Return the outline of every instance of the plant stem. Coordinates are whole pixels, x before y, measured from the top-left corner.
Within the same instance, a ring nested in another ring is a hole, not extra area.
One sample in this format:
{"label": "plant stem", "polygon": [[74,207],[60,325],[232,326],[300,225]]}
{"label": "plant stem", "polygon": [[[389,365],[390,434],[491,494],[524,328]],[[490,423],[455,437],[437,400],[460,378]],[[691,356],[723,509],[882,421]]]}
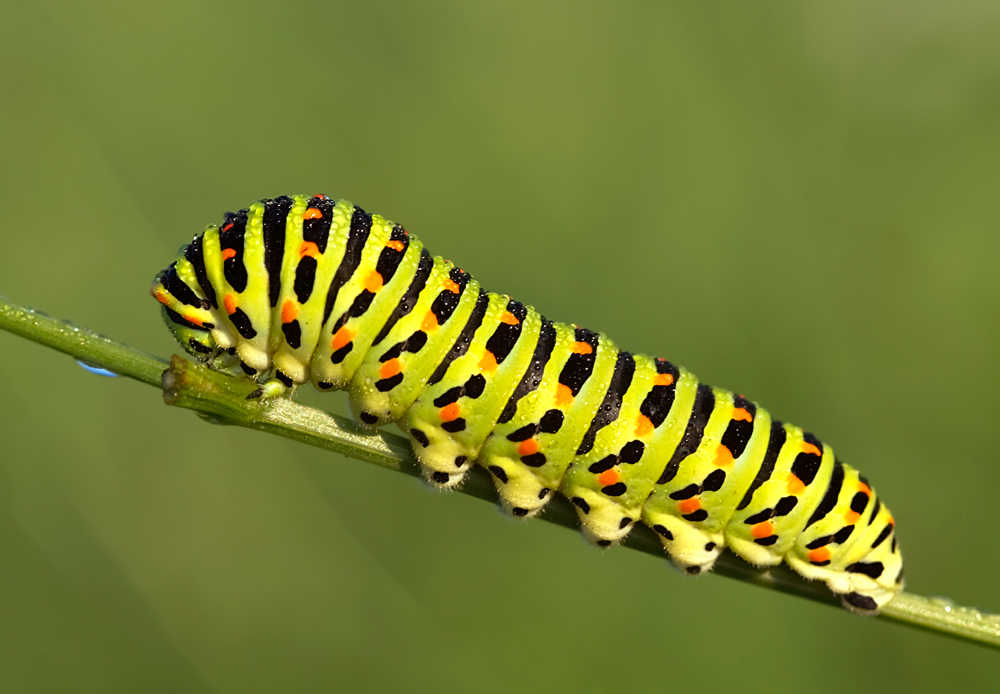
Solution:
{"label": "plant stem", "polygon": [[[37,311],[17,306],[0,296],[0,328],[59,351],[84,362],[151,385],[162,386],[165,403],[194,410],[203,417],[289,438],[413,476],[419,476],[419,469],[405,438],[382,432],[371,434],[360,431],[351,421],[286,399],[246,401],[245,397],[257,387],[251,380],[229,376],[174,355],[169,364],[162,360]],[[954,605],[944,599],[930,599],[904,592],[897,595],[877,617],[1000,649],[1000,616]],[[830,605],[840,604],[822,583],[805,580],[785,566],[756,569],[727,551],[717,560],[714,573]],[[458,492],[496,503],[498,499],[489,474],[480,467],[473,467]],[[557,495],[539,518],[573,529],[578,527],[576,512],[565,498]],[[650,529],[638,524],[622,545],[660,557],[665,557],[662,546]]]}

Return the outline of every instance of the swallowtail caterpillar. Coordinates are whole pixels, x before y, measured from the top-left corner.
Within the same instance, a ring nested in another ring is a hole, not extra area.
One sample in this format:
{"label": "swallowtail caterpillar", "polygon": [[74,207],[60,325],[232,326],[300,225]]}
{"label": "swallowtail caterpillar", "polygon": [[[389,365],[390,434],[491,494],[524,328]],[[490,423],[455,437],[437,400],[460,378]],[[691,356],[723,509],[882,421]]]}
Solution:
{"label": "swallowtail caterpillar", "polygon": [[256,202],[195,237],[154,281],[152,290],[169,328],[186,351],[220,370],[245,373],[262,383],[254,396],[277,397],[310,380],[320,391],[347,390],[357,422],[372,429],[395,421],[406,434],[429,483],[446,488],[459,484],[472,465],[479,464],[491,472],[504,508],[518,518],[535,516],[558,491],[576,506],[584,536],[602,547],[620,542],[638,521],[654,529],[675,564],[692,575],[710,570],[725,546],[757,567],[786,563],[805,578],[823,580],[851,611],[875,613],[903,587],[903,568],[891,514],[859,471],[837,460],[830,446],[795,426],[779,422],[747,398],[699,382],[693,374],[665,360],[625,352],[603,334],[551,320],[506,295],[485,291],[471,275],[429,252],[401,226],[343,200],[298,195]]}

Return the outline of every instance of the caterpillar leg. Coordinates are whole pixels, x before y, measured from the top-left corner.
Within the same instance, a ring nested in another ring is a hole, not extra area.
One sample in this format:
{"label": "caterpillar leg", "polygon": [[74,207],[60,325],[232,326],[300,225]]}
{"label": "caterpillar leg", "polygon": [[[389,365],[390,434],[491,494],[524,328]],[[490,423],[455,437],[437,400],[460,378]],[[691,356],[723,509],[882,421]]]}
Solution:
{"label": "caterpillar leg", "polygon": [[273,379],[266,382],[247,396],[246,400],[259,399],[271,399],[283,396],[291,393],[292,389],[277,379]]}
{"label": "caterpillar leg", "polygon": [[[460,484],[471,466],[469,458],[460,443],[456,441],[444,430],[439,427],[413,425],[409,427],[408,435],[412,449],[416,452],[423,477],[434,486],[445,489],[452,488]],[[421,453],[429,450],[434,453],[430,456]]]}
{"label": "caterpillar leg", "polygon": [[697,575],[711,570],[725,546],[725,540],[722,533],[707,532],[680,518],[667,514],[659,514],[654,518],[644,511],[643,521],[652,527],[659,537],[666,551],[677,568],[691,575]]}

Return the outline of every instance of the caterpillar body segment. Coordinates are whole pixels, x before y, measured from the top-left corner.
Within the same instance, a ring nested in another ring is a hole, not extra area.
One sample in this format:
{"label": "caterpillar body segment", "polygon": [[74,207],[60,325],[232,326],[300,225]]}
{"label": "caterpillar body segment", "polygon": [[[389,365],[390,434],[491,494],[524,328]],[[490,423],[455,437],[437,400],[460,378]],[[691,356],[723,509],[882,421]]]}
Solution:
{"label": "caterpillar body segment", "polygon": [[640,522],[652,528],[675,563],[689,573],[707,572],[725,547],[757,566],[786,562],[804,577],[824,581],[850,610],[875,612],[902,588],[902,565],[892,516],[866,480],[814,436],[777,420],[745,397],[700,383],[693,374],[667,361],[623,351],[604,335],[551,320],[508,296],[484,290],[469,274],[426,251],[420,241],[400,226],[342,200],[300,195],[256,202],[195,237],[154,281],[152,292],[173,335],[187,352],[217,368],[263,379],[258,395],[271,398],[309,381],[322,391],[347,390],[356,420],[370,429],[395,421],[408,437],[428,481],[442,488],[459,484],[474,463],[485,467],[493,477],[503,506],[515,517],[533,517],[559,491],[575,505],[585,537],[604,547],[621,541]]}

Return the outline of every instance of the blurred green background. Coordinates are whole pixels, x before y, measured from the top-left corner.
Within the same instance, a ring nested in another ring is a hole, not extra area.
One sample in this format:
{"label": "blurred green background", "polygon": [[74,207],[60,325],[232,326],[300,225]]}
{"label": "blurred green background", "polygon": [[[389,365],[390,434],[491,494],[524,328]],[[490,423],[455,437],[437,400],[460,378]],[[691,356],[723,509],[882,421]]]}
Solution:
{"label": "blurred green background", "polygon": [[[527,2],[326,3],[180,2],[159,4],[44,1],[4,5],[5,38],[0,47],[0,293],[162,356],[177,351],[147,290],[153,276],[196,231],[255,199],[287,193],[328,193],[395,219],[492,287],[540,307],[548,316],[605,331],[627,348],[669,358],[818,434],[870,477],[898,519],[910,590],[1000,611],[997,531],[1000,299],[1000,40],[1000,5],[992,2],[689,3]],[[895,684],[905,691],[982,690],[996,681],[996,653],[715,577],[688,580],[651,556],[624,550],[600,552],[555,525],[510,522],[482,501],[431,492],[410,478],[257,433],[209,426],[189,413],[165,407],[154,388],[88,375],[67,358],[0,332],[0,688],[4,691],[648,691],[698,687],[699,691],[838,691]],[[340,394],[308,399],[343,413]]]}

